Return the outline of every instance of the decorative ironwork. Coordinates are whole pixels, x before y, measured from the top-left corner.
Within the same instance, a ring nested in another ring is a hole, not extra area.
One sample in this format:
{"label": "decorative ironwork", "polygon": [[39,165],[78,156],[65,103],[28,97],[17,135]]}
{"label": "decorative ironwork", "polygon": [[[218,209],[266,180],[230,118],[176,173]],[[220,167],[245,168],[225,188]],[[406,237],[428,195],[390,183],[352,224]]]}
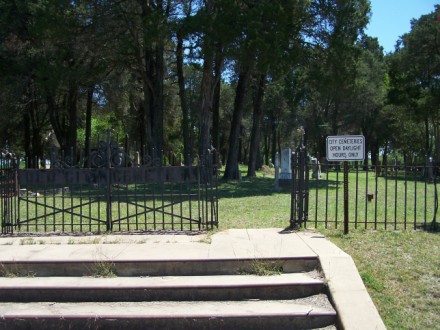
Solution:
{"label": "decorative ironwork", "polygon": [[15,154],[11,153],[7,141],[0,153],[0,190],[1,200],[0,204],[1,220],[1,229],[2,233],[6,233],[11,232],[17,207],[15,195],[16,197],[18,192],[17,175],[16,171],[17,169],[17,160]]}
{"label": "decorative ironwork", "polygon": [[[151,166],[163,164],[160,160],[154,157],[138,164],[130,157],[127,148],[121,148],[108,138],[108,142],[100,142],[98,147],[94,151],[90,169],[82,167],[85,162],[79,157],[80,161],[76,164],[66,161],[64,157],[51,161],[51,168],[39,169],[15,169],[10,173],[14,173],[20,193],[14,196],[15,208],[11,215],[6,216],[3,206],[2,232],[17,230],[23,232],[87,232],[120,231],[177,230],[181,231],[208,230],[218,225],[217,183],[215,165],[211,162],[189,166]],[[6,181],[1,177],[2,188]]]}
{"label": "decorative ironwork", "polygon": [[302,226],[308,219],[308,203],[309,193],[308,189],[309,173],[309,167],[306,147],[302,145],[296,149],[291,158],[292,180],[291,202],[290,227],[292,229],[296,229]]}

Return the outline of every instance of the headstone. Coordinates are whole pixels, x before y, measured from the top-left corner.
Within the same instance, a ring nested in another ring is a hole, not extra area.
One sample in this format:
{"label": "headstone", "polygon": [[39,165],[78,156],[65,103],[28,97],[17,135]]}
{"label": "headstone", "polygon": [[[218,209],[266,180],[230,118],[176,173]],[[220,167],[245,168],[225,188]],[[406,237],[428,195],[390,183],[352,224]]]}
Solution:
{"label": "headstone", "polygon": [[321,177],[321,169],[319,161],[317,158],[312,157],[311,159],[312,167],[312,178],[316,179],[320,179]]}
{"label": "headstone", "polygon": [[292,153],[290,148],[284,148],[281,152],[281,170],[280,179],[285,179],[290,180],[292,179],[291,164],[291,153]]}

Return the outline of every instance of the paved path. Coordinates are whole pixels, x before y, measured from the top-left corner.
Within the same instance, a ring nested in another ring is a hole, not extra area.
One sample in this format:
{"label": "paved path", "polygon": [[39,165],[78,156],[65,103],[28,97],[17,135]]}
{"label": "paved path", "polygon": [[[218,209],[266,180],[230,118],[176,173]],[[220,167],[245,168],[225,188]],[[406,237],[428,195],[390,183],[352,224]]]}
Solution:
{"label": "paved path", "polygon": [[0,236],[0,263],[21,260],[43,261],[52,260],[86,261],[95,260],[168,260],[201,259],[233,259],[295,257],[318,257],[333,301],[344,329],[386,329],[358,273],[352,258],[321,235],[313,232],[290,232],[279,229],[232,229],[211,234],[185,235],[154,234],[148,235],[117,235],[81,236],[15,237]]}

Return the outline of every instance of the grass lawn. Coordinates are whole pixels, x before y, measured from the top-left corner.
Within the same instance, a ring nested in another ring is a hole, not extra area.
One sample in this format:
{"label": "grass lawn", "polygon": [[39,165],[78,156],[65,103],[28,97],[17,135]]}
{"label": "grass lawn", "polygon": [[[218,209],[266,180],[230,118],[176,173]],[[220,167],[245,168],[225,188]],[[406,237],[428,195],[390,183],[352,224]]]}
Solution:
{"label": "grass lawn", "polygon": [[338,230],[323,230],[322,232],[334,243],[353,257],[362,278],[378,310],[388,329],[440,329],[440,233],[433,233],[417,231],[405,231],[401,232],[387,231],[357,231],[345,236]]}
{"label": "grass lawn", "polygon": [[[408,226],[408,230],[394,231],[393,226],[389,226],[387,231],[383,230],[362,229],[354,230],[351,223],[349,235],[343,235],[343,227],[341,223],[337,229],[325,229],[322,224],[318,224],[318,230],[325,235],[334,243],[353,257],[362,278],[388,329],[440,329],[440,233],[411,230],[412,226]],[[273,179],[270,173],[259,173],[257,179],[244,179],[240,182],[221,182],[219,189],[219,229],[238,228],[253,228],[274,227],[283,228],[289,226],[290,196],[288,192],[275,192],[273,188]],[[394,194],[395,190],[393,186],[388,193]],[[402,221],[403,213],[396,220]],[[352,192],[353,186],[349,185]],[[420,185],[424,191],[424,186]]]}

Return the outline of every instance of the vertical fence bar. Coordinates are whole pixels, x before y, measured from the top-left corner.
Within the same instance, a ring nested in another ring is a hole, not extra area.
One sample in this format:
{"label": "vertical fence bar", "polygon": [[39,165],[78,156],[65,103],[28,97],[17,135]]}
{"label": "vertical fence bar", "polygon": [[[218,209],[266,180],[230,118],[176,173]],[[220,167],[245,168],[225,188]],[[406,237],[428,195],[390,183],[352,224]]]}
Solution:
{"label": "vertical fence bar", "polygon": [[379,196],[378,195],[378,177],[380,174],[381,169],[380,169],[379,165],[375,165],[375,174],[376,172],[375,181],[375,197],[374,220],[374,229],[377,230],[377,205]]}
{"label": "vertical fence bar", "polygon": [[336,192],[335,211],[335,228],[338,228],[338,217],[339,191],[339,176],[340,168],[340,164],[339,162],[336,166]]}
{"label": "vertical fence bar", "polygon": [[[218,215],[218,175],[219,165],[217,161],[215,163],[215,184],[214,191],[215,193],[214,198],[214,202],[215,220],[215,226],[218,227],[218,220],[219,222]],[[218,159],[218,155],[216,155],[216,160]]]}
{"label": "vertical fence bar", "polygon": [[[319,185],[319,179],[320,179],[319,175],[319,171],[318,170],[318,174],[315,180],[315,225],[314,223],[315,228],[317,228],[318,218],[318,203]],[[319,164],[318,166],[320,166]]]}
{"label": "vertical fence bar", "polygon": [[395,178],[395,182],[394,201],[394,230],[398,229],[397,228],[397,215],[398,193],[398,187],[397,189],[398,183],[398,179],[397,181],[398,173],[397,162],[395,162],[396,164],[394,170]]}
{"label": "vertical fence bar", "polygon": [[385,164],[383,166],[385,173],[384,177],[385,181],[385,198],[384,217],[384,224],[385,230],[387,229],[387,225],[388,207],[388,166],[389,165]]}
{"label": "vertical fence bar", "polygon": [[[192,206],[193,208],[192,201],[192,183],[187,183],[187,188],[189,192],[189,218],[192,219]],[[190,230],[192,230],[193,221],[190,221]]]}
{"label": "vertical fence bar", "polygon": [[147,227],[148,220],[147,213],[147,192],[146,185],[144,184],[142,185],[143,197],[143,201],[144,219],[144,230],[145,230],[149,229]]}
{"label": "vertical fence bar", "polygon": [[308,149],[304,148],[303,161],[305,167],[305,171],[304,180],[305,180],[304,187],[304,206],[303,213],[304,211],[303,218],[304,223],[306,227],[306,225],[309,219],[308,220],[309,200],[309,172],[310,168],[309,167],[309,163],[307,159],[307,150]]}
{"label": "vertical fence bar", "polygon": [[344,160],[344,166],[343,181],[344,179],[343,186],[343,196],[344,208],[343,206],[344,212],[343,220],[344,222],[343,224],[344,228],[344,234],[348,234],[349,232],[349,202],[348,198],[349,194],[348,179],[348,173],[349,171],[348,166],[348,162]]}
{"label": "vertical fence bar", "polygon": [[404,164],[404,228],[406,231],[407,227],[407,203],[408,189],[407,170],[407,166],[408,165]]}
{"label": "vertical fence bar", "polygon": [[166,228],[165,227],[165,203],[164,199],[165,195],[165,184],[163,181],[161,184],[161,203],[162,225],[162,229]]}
{"label": "vertical fence bar", "polygon": [[[112,194],[113,196],[112,201],[115,200],[116,200],[117,206],[117,219],[121,219],[121,205],[120,201],[121,195],[120,187],[118,186],[114,191],[113,189]],[[118,222],[118,230],[121,231],[121,228],[122,224],[120,220]],[[127,221],[128,222],[128,219],[127,217]],[[127,223],[127,225],[129,224]],[[128,217],[128,214],[127,215]]]}
{"label": "vertical fence bar", "polygon": [[170,197],[169,195],[170,201],[170,206],[171,212],[170,210],[171,216],[170,214],[171,218],[170,220],[171,222],[171,229],[173,230],[175,229],[174,226],[175,225],[174,220],[174,183],[170,183]]}
{"label": "vertical fence bar", "polygon": [[198,199],[197,203],[198,209],[197,217],[198,221],[198,230],[201,230],[202,215],[201,210],[201,197],[202,199],[201,192],[201,177],[200,158],[198,161],[197,168],[197,172],[198,176],[197,181],[197,187]]}
{"label": "vertical fence bar", "polygon": [[111,177],[111,154],[110,143],[111,145],[110,136],[110,130],[108,130],[107,133],[106,156],[106,231],[111,231],[113,223],[112,222],[112,196]]}
{"label": "vertical fence bar", "polygon": [[438,209],[438,199],[437,182],[436,178],[438,173],[434,172],[434,207],[433,218],[431,224],[431,229],[432,231],[436,231],[438,229],[437,224],[436,218]]}
{"label": "vertical fence bar", "polygon": [[359,198],[358,194],[359,190],[359,174],[358,161],[355,162],[356,178],[356,182],[355,187],[356,192],[355,197],[355,229],[357,229],[358,225],[358,206]]}
{"label": "vertical fence bar", "polygon": [[153,215],[153,229],[156,230],[157,228],[157,223],[156,210],[157,212],[156,205],[156,184],[154,184],[152,185],[153,189],[152,193],[153,195],[153,211],[152,209]]}
{"label": "vertical fence bar", "polygon": [[69,191],[70,199],[70,231],[74,232],[74,216],[73,212],[74,202],[73,195],[73,191]]}
{"label": "vertical fence bar", "polygon": [[[370,195],[368,191],[369,183],[369,168],[368,159],[365,171],[366,182],[365,195],[366,195],[365,202],[365,209],[364,224],[364,228],[367,229],[368,225],[368,206]],[[376,197],[377,199],[377,196]]]}
{"label": "vertical fence bar", "polygon": [[179,197],[180,213],[180,217],[181,219],[180,224],[181,222],[180,230],[183,230],[183,225],[184,215],[183,204],[184,202],[182,186],[185,184],[183,183],[178,183],[179,191]]}
{"label": "vertical fence bar", "polygon": [[417,194],[417,177],[415,177],[414,180],[414,212],[413,229],[416,230],[417,228]]}
{"label": "vertical fence bar", "polygon": [[[428,178],[426,173],[425,172],[424,185],[424,222],[423,224],[424,228],[427,228],[427,197],[428,179],[431,179],[429,178]],[[425,170],[426,172],[426,169]]]}
{"label": "vertical fence bar", "polygon": [[296,172],[297,174],[297,155],[294,151],[291,155],[291,166],[292,178],[291,193],[290,214],[290,228],[292,229],[296,226],[295,219],[296,213],[297,197],[296,192],[298,188],[297,187]]}
{"label": "vertical fence bar", "polygon": [[138,211],[139,196],[138,193],[138,185],[136,182],[134,185],[134,191],[135,211],[135,226],[136,230],[139,230]]}
{"label": "vertical fence bar", "polygon": [[327,230],[328,226],[328,209],[329,191],[329,165],[327,162],[326,175],[326,195],[325,212],[325,227]]}

